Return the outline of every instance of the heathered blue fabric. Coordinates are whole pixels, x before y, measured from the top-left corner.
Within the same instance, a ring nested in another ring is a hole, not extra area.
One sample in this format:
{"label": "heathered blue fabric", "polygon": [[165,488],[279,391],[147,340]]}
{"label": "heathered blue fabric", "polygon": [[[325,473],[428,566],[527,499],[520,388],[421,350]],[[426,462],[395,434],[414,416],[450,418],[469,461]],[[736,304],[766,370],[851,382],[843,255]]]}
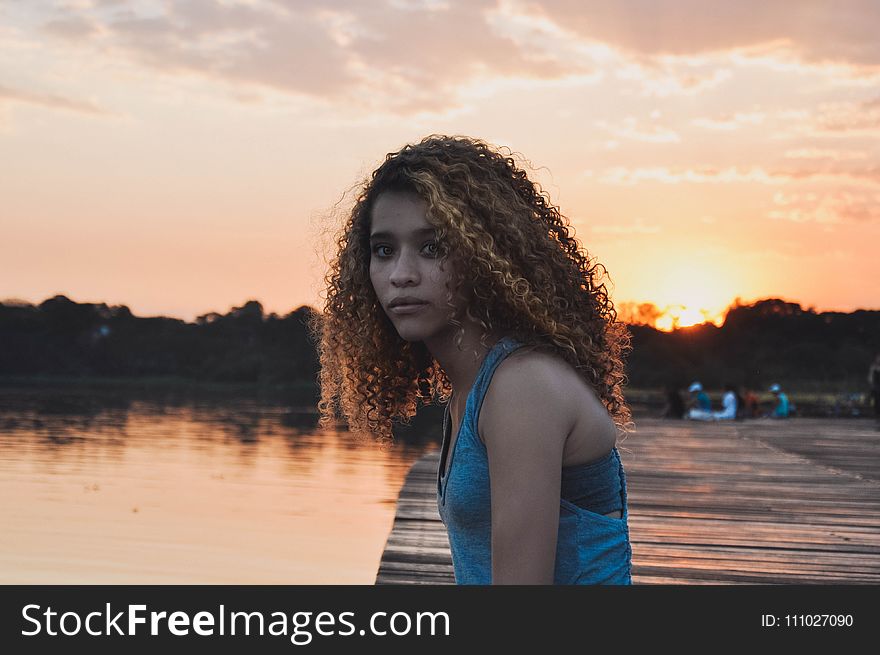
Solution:
{"label": "heathered blue fabric", "polygon": [[[606,457],[582,466],[562,467],[562,487],[560,491],[560,513],[554,577],[554,584],[631,584],[631,548],[629,536],[625,473],[616,446]],[[478,417],[483,400],[495,370],[502,360],[522,344],[506,336],[498,341],[485,357],[466,402],[466,408],[452,452],[447,453],[451,430],[444,429],[442,454],[437,481],[438,508],[449,537],[456,583],[489,585],[492,581],[491,550],[491,513],[488,459],[485,446],[477,435]],[[603,515],[616,509],[624,513],[620,518]],[[443,475],[446,457],[450,460],[447,476]]]}

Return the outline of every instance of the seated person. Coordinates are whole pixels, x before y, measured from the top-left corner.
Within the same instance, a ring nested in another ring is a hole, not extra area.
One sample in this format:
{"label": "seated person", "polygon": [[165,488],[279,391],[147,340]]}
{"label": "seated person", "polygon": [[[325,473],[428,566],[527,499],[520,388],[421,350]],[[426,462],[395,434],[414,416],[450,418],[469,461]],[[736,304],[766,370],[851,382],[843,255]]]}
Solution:
{"label": "seated person", "polygon": [[790,410],[788,397],[781,389],[780,384],[773,384],[769,389],[771,393],[773,393],[776,398],[777,403],[773,411],[770,416],[774,418],[788,418]]}
{"label": "seated person", "polygon": [[715,420],[732,420],[736,419],[738,405],[736,387],[727,383],[725,386],[725,393],[722,402],[723,408],[721,411],[712,413]]}
{"label": "seated person", "polygon": [[691,394],[691,407],[687,414],[687,418],[694,420],[713,420],[713,415],[711,409],[711,402],[708,396],[705,392],[700,382],[696,381],[690,385],[688,390]]}

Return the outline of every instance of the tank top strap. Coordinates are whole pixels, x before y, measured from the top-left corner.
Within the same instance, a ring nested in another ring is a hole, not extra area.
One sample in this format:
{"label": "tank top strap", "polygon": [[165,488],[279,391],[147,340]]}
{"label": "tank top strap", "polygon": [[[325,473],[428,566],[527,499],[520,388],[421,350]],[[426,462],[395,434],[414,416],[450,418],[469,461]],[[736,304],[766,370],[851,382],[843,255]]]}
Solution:
{"label": "tank top strap", "polygon": [[466,403],[465,420],[471,433],[479,442],[478,429],[478,418],[482,404],[495,371],[502,361],[513,352],[524,345],[520,342],[511,337],[502,337],[493,346],[485,357],[478,372]]}

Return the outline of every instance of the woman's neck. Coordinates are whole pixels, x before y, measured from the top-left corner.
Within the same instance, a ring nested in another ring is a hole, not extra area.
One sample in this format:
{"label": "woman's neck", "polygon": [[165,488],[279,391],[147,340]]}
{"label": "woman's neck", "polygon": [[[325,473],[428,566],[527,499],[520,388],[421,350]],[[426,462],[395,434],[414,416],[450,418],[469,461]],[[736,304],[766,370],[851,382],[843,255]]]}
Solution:
{"label": "woman's neck", "polygon": [[425,340],[425,344],[431,354],[438,362],[452,385],[455,397],[463,403],[472,386],[484,358],[491,348],[503,335],[496,331],[489,333],[485,339],[486,346],[480,343],[481,327],[475,324],[465,324],[465,331],[459,348],[453,340],[458,328],[453,327],[448,331],[434,338]]}

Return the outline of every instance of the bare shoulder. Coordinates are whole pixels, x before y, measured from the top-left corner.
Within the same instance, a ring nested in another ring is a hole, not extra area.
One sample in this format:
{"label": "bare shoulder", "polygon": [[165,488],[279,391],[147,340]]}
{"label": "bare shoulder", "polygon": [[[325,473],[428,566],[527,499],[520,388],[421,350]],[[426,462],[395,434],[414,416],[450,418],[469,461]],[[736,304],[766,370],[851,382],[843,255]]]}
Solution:
{"label": "bare shoulder", "polygon": [[496,433],[509,434],[512,425],[537,425],[543,438],[557,438],[565,448],[567,459],[589,461],[612,446],[616,435],[616,429],[604,406],[589,383],[560,355],[548,349],[524,347],[513,352],[499,364],[487,391],[480,413],[478,430],[484,443]]}
{"label": "bare shoulder", "polygon": [[485,441],[486,434],[491,432],[491,427],[508,423],[522,424],[537,417],[548,427],[555,427],[554,432],[562,431],[561,437],[566,437],[577,417],[577,408],[572,395],[572,384],[576,382],[577,373],[562,357],[549,351],[527,348],[521,348],[508,356],[498,365],[488,389],[481,408],[479,425],[481,438]]}

